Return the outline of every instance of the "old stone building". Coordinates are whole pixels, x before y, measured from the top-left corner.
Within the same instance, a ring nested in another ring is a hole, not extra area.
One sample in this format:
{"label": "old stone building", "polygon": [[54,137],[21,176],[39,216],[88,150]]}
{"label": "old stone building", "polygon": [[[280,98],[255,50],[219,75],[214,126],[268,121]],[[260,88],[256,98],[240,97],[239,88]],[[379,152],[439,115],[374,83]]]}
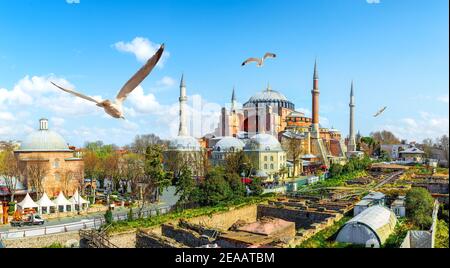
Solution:
{"label": "old stone building", "polygon": [[82,159],[74,156],[74,151],[70,149],[63,137],[54,131],[49,130],[47,119],[39,119],[39,130],[32,133],[22,142],[20,147],[15,153],[23,177],[23,181],[29,192],[38,192],[38,194],[46,193],[50,197],[56,197],[61,191],[67,196],[71,196],[82,184],[84,177],[84,163]]}

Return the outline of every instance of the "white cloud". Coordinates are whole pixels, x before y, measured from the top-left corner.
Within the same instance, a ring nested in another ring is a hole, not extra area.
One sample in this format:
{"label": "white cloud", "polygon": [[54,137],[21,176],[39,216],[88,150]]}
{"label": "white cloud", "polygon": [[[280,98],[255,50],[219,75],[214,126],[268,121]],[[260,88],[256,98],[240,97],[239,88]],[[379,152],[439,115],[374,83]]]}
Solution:
{"label": "white cloud", "polygon": [[156,82],[157,87],[158,86],[165,87],[171,87],[175,85],[176,84],[176,80],[173,78],[168,76],[164,76],[163,78]]}
{"label": "white cloud", "polygon": [[0,112],[0,120],[5,121],[14,121],[16,119],[14,115],[12,113],[8,112]]}
{"label": "white cloud", "polygon": [[[44,76],[25,76],[9,89],[4,88],[0,89],[0,123],[0,140],[22,139],[30,132],[37,129],[37,118],[44,116],[50,119],[50,127],[64,136],[67,142],[77,145],[81,145],[87,140],[103,140],[107,143],[116,143],[120,145],[131,143],[136,134],[154,133],[164,138],[168,138],[176,136],[178,132],[179,116],[178,118],[179,108],[178,98],[174,98],[169,104],[162,104],[155,94],[145,90],[142,86],[138,86],[129,96],[124,107],[126,120],[117,121],[107,115],[95,104],[62,91],[51,85],[49,81],[54,81],[68,88],[76,89],[67,79],[54,75],[46,75]],[[212,132],[217,127],[220,116],[221,105],[207,101],[199,95],[190,95],[188,99],[188,103],[186,109],[188,129],[193,136],[199,137]],[[165,86],[169,87],[175,85],[175,80],[167,76],[154,84],[161,87]],[[101,95],[92,97],[101,99]]]}
{"label": "white cloud", "polygon": [[[118,42],[113,45],[118,51],[123,52],[130,53],[134,54],[137,60],[141,62],[145,62],[156,53],[160,46],[160,44],[153,43],[153,42],[146,38],[140,37],[136,37],[130,42],[126,42],[122,41]],[[165,61],[170,55],[169,51],[164,51],[163,55],[157,65],[157,67],[163,67]]]}
{"label": "white cloud", "polygon": [[139,86],[134,90],[130,94],[127,99],[128,102],[131,103],[132,109],[136,112],[143,114],[150,113],[155,114],[159,114],[157,113],[162,112],[162,107],[156,99],[155,95],[151,93],[150,93],[146,95],[143,90],[142,86]]}
{"label": "white cloud", "polygon": [[449,96],[448,94],[446,95],[440,96],[436,99],[439,101],[444,103],[449,104]]}
{"label": "white cloud", "polygon": [[365,1],[369,4],[379,4],[382,2],[379,0],[367,0]]}
{"label": "white cloud", "polygon": [[418,118],[401,118],[398,122],[392,123],[387,124],[376,128],[375,130],[385,129],[391,131],[399,137],[411,141],[417,141],[419,142],[426,138],[435,138],[449,133],[449,120],[448,116],[442,116],[436,115],[426,112],[419,112]]}
{"label": "white cloud", "polygon": [[69,4],[80,4],[80,0],[66,0],[66,3]]}
{"label": "white cloud", "polygon": [[50,120],[54,126],[58,127],[62,127],[64,125],[65,119],[60,117],[58,117],[53,116]]}

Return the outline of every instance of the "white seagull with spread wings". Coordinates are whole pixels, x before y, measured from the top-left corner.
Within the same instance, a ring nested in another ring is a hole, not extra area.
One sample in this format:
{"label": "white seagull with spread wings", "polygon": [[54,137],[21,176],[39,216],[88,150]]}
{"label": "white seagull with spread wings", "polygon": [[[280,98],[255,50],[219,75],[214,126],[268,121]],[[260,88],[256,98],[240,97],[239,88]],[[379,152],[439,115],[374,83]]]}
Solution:
{"label": "white seagull with spread wings", "polygon": [[123,102],[132,91],[146,78],[156,65],[160,59],[163,53],[164,49],[164,43],[158,50],[136,74],[128,80],[128,81],[122,88],[117,95],[114,101],[109,100],[107,99],[98,101],[91,97],[84,95],[73,90],[66,89],[51,82],[55,86],[64,91],[89,101],[96,103],[96,105],[103,108],[107,114],[115,118],[125,119],[123,112]]}
{"label": "white seagull with spread wings", "polygon": [[242,63],[242,66],[244,66],[248,64],[248,63],[255,62],[257,63],[257,67],[262,67],[264,62],[267,58],[275,58],[277,57],[276,54],[268,52],[263,56],[265,57],[261,58],[249,58]]}
{"label": "white seagull with spread wings", "polygon": [[375,114],[374,117],[377,117],[383,113],[387,108],[387,106],[384,107]]}

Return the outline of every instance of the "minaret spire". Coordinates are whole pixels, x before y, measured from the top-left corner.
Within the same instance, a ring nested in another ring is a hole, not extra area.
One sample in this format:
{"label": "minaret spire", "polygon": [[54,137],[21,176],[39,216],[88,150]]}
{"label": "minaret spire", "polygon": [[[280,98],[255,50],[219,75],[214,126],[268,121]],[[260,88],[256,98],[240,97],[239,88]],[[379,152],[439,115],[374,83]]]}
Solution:
{"label": "minaret spire", "polygon": [[184,73],[181,78],[180,84],[180,88],[179,107],[179,115],[180,119],[179,130],[178,136],[187,136],[188,134],[187,130],[186,123],[185,106],[187,102],[186,87],[184,79]]}
{"label": "minaret spire", "polygon": [[354,110],[355,106],[354,97],[354,86],[353,79],[351,83],[350,99],[349,108],[350,106],[349,131],[348,152],[355,151],[356,149],[356,139],[354,129]]}
{"label": "minaret spire", "polygon": [[236,102],[235,91],[235,87],[233,86],[232,94],[231,103],[231,112],[235,111],[236,107]]}
{"label": "minaret spire", "polygon": [[319,78],[317,68],[317,59],[315,59],[314,69],[314,73],[313,78],[314,80],[318,80]]}

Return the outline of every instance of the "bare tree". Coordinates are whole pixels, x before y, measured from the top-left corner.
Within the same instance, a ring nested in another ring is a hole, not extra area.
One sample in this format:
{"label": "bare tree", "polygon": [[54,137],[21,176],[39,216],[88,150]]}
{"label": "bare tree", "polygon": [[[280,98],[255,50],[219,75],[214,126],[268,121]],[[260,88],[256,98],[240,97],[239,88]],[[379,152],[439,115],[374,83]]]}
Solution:
{"label": "bare tree", "polygon": [[449,137],[447,135],[443,135],[439,140],[439,147],[443,150],[445,159],[448,163],[449,159]]}
{"label": "bare tree", "polygon": [[382,131],[373,132],[369,135],[372,137],[379,143],[382,144],[400,144],[401,141],[391,132],[389,131],[384,130]]}
{"label": "bare tree", "polygon": [[14,201],[15,194],[17,190],[18,183],[21,179],[21,173],[18,164],[18,162],[12,150],[7,150],[2,153],[0,160],[0,173],[4,178],[5,184],[10,194],[11,201]]}
{"label": "bare tree", "polygon": [[425,156],[428,158],[430,158],[432,154],[432,150],[434,146],[432,139],[428,138],[426,139],[424,139],[422,143],[422,148],[425,153]]}
{"label": "bare tree", "polygon": [[146,148],[151,145],[162,145],[166,143],[166,142],[156,135],[154,134],[147,134],[145,135],[137,135],[134,140],[134,141],[130,146],[133,152],[139,154],[145,154]]}
{"label": "bare tree", "polygon": [[60,177],[60,183],[62,192],[67,196],[69,195],[68,193],[71,187],[70,187],[72,183],[75,178],[75,173],[71,170],[66,169],[61,172],[58,173]]}
{"label": "bare tree", "polygon": [[121,177],[125,182],[126,186],[129,184],[131,187],[131,192],[136,198],[140,198],[139,192],[139,183],[144,175],[144,163],[142,155],[131,153],[124,156],[121,162],[120,169]]}
{"label": "bare tree", "polygon": [[292,159],[293,163],[293,173],[294,177],[297,173],[296,170],[298,165],[300,161],[300,156],[305,153],[305,148],[303,148],[302,144],[302,140],[298,138],[288,138],[286,145],[287,159]]}
{"label": "bare tree", "polygon": [[48,172],[48,161],[39,156],[27,162],[26,169],[26,175],[28,180],[28,184],[30,185],[32,189],[34,189],[39,199],[42,195],[44,191],[43,185],[43,181],[45,178]]}
{"label": "bare tree", "polygon": [[112,185],[112,189],[115,191],[119,183],[120,177],[120,165],[119,167],[120,161],[120,156],[118,153],[114,152],[113,153],[109,155],[102,161],[104,173],[107,178],[111,179]]}

